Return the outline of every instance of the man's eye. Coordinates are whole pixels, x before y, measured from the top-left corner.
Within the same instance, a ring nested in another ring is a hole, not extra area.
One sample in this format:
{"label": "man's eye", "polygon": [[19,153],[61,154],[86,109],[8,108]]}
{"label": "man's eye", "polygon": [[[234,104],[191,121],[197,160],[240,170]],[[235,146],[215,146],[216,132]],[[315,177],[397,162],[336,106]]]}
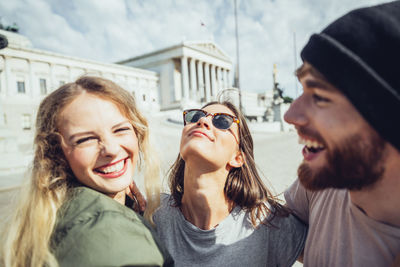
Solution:
{"label": "man's eye", "polygon": [[91,140],[95,140],[97,138],[93,137],[85,137],[80,139],[79,139],[74,143],[77,145],[87,142]]}
{"label": "man's eye", "polygon": [[323,104],[321,103],[327,103],[331,101],[327,98],[322,97],[317,94],[313,94],[312,96],[314,100],[317,104],[319,103]]}

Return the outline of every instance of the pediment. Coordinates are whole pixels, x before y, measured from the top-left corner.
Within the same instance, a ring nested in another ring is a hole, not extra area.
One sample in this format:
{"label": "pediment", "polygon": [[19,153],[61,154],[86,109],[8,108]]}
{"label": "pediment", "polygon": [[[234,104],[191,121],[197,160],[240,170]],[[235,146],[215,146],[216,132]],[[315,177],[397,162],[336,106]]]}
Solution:
{"label": "pediment", "polygon": [[215,44],[212,42],[205,42],[201,43],[193,43],[185,44],[188,46],[194,49],[199,50],[208,54],[212,55],[216,57],[221,58],[227,61],[231,61],[230,57],[220,48]]}

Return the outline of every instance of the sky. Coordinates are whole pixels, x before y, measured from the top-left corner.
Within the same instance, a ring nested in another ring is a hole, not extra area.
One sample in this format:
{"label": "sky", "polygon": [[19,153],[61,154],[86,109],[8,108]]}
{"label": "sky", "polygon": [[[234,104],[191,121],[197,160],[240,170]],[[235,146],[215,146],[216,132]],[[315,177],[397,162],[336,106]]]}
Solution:
{"label": "sky", "polygon": [[[34,48],[47,50],[67,55],[112,63],[181,43],[183,41],[214,41],[231,59],[234,65],[237,61],[236,52],[234,8],[234,0],[74,0],[15,0],[9,1],[1,0],[0,5],[0,14],[2,25],[9,25],[16,22],[20,29],[20,33],[26,36],[32,41]],[[294,77],[294,71],[301,63],[300,55],[301,48],[305,45],[312,33],[318,33],[334,20],[355,8],[387,2],[380,0],[237,0],[239,44],[240,79],[241,89],[252,92],[264,92],[272,89],[273,83],[272,78],[273,64],[277,65],[277,80],[284,91],[284,95],[295,97],[301,93],[301,87]]]}

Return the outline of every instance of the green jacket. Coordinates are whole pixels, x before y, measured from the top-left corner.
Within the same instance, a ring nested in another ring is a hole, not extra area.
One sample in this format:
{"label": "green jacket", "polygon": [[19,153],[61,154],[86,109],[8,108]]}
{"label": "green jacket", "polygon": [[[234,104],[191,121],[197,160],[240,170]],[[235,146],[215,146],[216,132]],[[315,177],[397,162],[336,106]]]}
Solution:
{"label": "green jacket", "polygon": [[71,194],[68,200],[60,209],[57,215],[57,221],[52,237],[51,246],[60,266],[173,266],[173,261],[168,253],[160,244],[156,236],[142,217],[129,208],[103,194],[84,186],[78,186],[70,190]]}

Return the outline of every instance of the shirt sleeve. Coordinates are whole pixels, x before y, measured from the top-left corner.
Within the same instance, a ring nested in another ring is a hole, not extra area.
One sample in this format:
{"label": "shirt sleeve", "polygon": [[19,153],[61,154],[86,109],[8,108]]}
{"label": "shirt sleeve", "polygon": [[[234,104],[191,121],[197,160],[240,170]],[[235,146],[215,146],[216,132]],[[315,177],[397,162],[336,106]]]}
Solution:
{"label": "shirt sleeve", "polygon": [[115,212],[105,212],[86,221],[83,221],[70,229],[60,245],[57,248],[56,256],[59,262],[60,266],[162,266],[166,261],[163,254],[159,248],[154,238],[153,234],[140,220],[134,221]]}
{"label": "shirt sleeve", "polygon": [[310,194],[301,184],[298,179],[285,191],[284,195],[286,202],[287,206],[291,209],[293,213],[305,223],[308,224],[309,222],[310,195]]}
{"label": "shirt sleeve", "polygon": [[275,240],[273,240],[274,248],[277,258],[277,266],[292,266],[296,261],[302,252],[304,248],[308,230],[307,226],[293,215],[289,215],[289,217],[280,218],[280,225],[278,226],[280,229],[280,234],[277,236],[275,236]]}

